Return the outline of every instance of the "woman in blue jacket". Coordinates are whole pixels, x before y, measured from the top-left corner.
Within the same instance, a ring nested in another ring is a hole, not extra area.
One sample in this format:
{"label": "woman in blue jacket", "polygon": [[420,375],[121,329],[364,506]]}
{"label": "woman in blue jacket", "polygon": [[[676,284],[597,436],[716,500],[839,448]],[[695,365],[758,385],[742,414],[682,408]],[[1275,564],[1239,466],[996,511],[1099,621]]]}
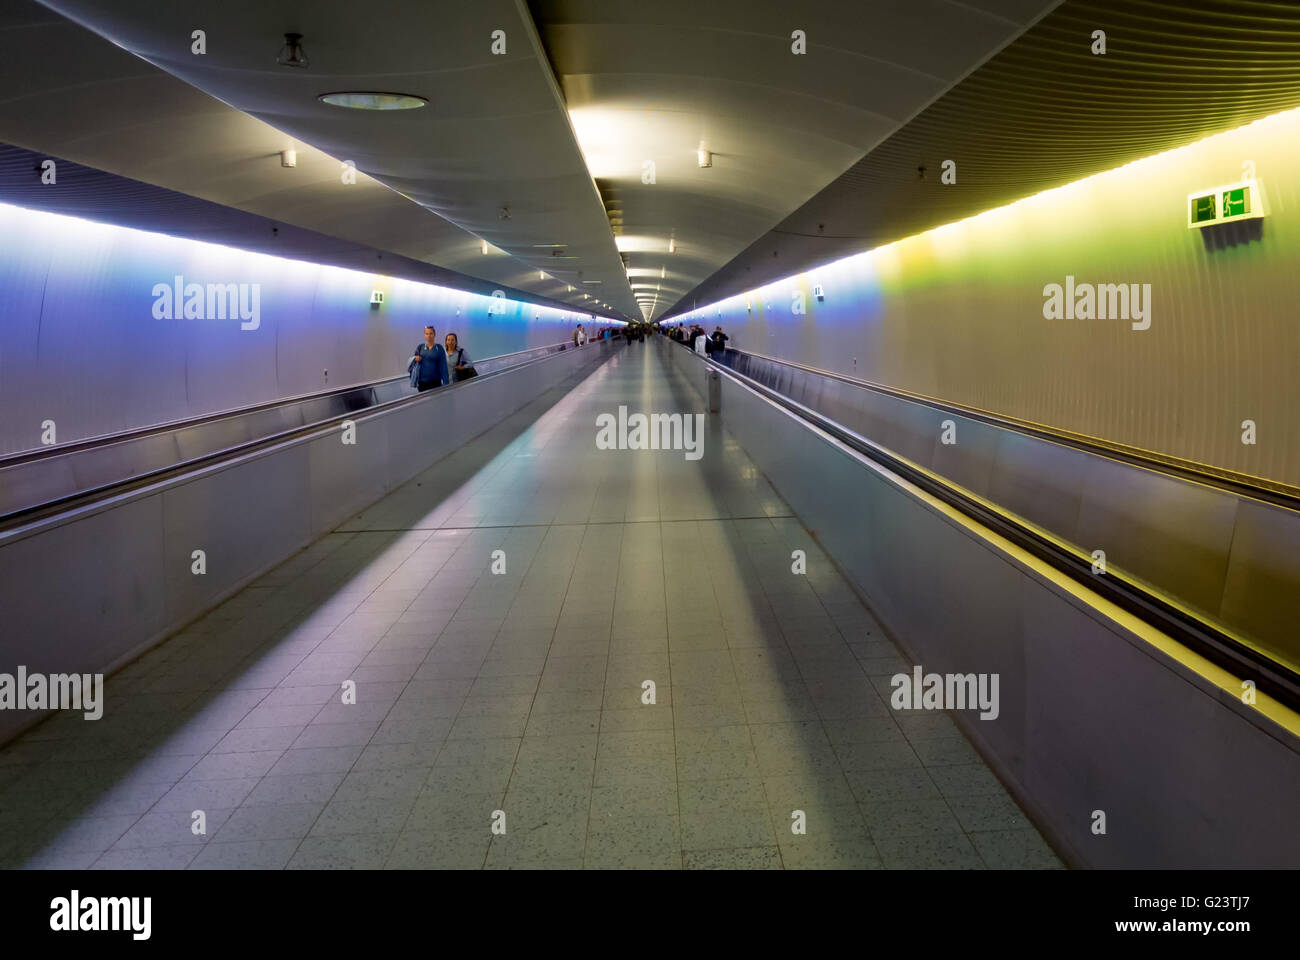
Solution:
{"label": "woman in blue jacket", "polygon": [[446,352],[443,346],[437,342],[435,327],[425,326],[424,336],[425,342],[417,346],[408,366],[412,384],[421,392],[446,384],[449,378]]}

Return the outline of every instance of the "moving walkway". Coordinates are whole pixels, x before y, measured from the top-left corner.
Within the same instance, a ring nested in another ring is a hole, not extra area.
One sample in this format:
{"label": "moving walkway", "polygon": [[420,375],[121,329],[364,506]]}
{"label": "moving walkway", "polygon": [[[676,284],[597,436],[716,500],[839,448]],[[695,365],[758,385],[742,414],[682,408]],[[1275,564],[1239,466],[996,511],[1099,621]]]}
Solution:
{"label": "moving walkway", "polygon": [[1244,478],[1213,476],[1007,420],[787,362],[733,350],[707,358],[660,337],[658,347],[745,451],[858,593],[915,669],[948,677],[998,677],[1000,702],[995,719],[958,708],[952,717],[1013,795],[1068,862],[1097,867],[1293,867],[1300,859],[1292,815],[1300,801],[1300,720],[1296,681],[1300,516],[1290,492]]}
{"label": "moving walkway", "polygon": [[[112,673],[386,494],[431,467],[460,446],[551,391],[567,390],[622,346],[618,341],[599,341],[575,350],[556,345],[476,362],[477,378],[418,394],[403,377],[89,441],[0,461],[3,515],[0,519],[0,581],[5,584],[4,632],[0,636],[0,662],[25,665],[31,673]],[[0,713],[0,743],[41,718],[38,714]]]}
{"label": "moving walkway", "polygon": [[1034,553],[1049,564],[1295,707],[1300,705],[1300,567],[1294,555],[1300,540],[1300,493],[1279,484],[1217,472],[970,409],[786,361],[729,348],[709,357],[740,380]]}
{"label": "moving walkway", "polygon": [[[335,425],[350,417],[414,401],[418,395],[403,375],[156,425],[0,457],[0,529],[6,529],[87,502],[110,491],[122,492],[124,484],[143,484],[179,474],[264,445],[291,439],[302,431]],[[499,374],[562,352],[569,346],[566,341],[481,360],[475,366],[481,376]],[[448,384],[443,390],[458,388],[460,384]]]}

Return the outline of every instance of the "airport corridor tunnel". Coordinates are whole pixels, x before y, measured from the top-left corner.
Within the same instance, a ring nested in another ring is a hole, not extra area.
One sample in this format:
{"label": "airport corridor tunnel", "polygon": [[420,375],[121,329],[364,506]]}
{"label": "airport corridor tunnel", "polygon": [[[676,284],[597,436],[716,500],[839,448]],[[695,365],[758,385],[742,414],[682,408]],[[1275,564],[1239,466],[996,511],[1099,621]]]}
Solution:
{"label": "airport corridor tunnel", "polygon": [[503,0],[464,5],[378,0],[364,19],[343,3],[0,0],[0,866],[9,869],[1215,869],[1300,867],[1300,326],[1300,203],[1293,163],[1300,146],[1300,12],[1265,3],[1092,0],[687,5]]}

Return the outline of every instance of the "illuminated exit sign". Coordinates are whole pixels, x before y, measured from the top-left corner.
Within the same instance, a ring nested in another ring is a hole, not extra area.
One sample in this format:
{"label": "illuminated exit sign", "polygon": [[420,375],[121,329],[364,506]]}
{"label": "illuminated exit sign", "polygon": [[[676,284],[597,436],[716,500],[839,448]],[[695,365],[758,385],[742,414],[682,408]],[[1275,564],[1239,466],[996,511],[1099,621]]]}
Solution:
{"label": "illuminated exit sign", "polygon": [[1250,180],[1188,194],[1188,228],[1200,228],[1216,224],[1263,217],[1265,213],[1262,196],[1256,181]]}

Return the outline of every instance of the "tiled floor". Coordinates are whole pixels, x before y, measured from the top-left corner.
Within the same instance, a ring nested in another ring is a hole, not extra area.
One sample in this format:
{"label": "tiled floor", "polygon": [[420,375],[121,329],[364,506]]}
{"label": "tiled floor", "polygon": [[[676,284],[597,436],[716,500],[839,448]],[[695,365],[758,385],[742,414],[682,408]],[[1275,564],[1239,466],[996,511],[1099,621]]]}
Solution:
{"label": "tiled floor", "polygon": [[[1057,860],[945,714],[895,717],[879,693],[906,663],[745,455],[726,434],[708,433],[704,459],[689,463],[680,451],[600,451],[595,446],[595,416],[626,404],[633,413],[697,410],[697,399],[648,344],[633,344],[568,393],[548,395],[386,498],[108,681],[106,715],[92,724],[65,715],[49,720],[0,753],[0,864],[7,867],[294,868],[699,868],[1060,867]],[[793,549],[808,551],[807,575],[790,572]],[[806,833],[792,831],[792,811],[804,811]],[[344,703],[342,683],[355,681],[355,703]]]}

